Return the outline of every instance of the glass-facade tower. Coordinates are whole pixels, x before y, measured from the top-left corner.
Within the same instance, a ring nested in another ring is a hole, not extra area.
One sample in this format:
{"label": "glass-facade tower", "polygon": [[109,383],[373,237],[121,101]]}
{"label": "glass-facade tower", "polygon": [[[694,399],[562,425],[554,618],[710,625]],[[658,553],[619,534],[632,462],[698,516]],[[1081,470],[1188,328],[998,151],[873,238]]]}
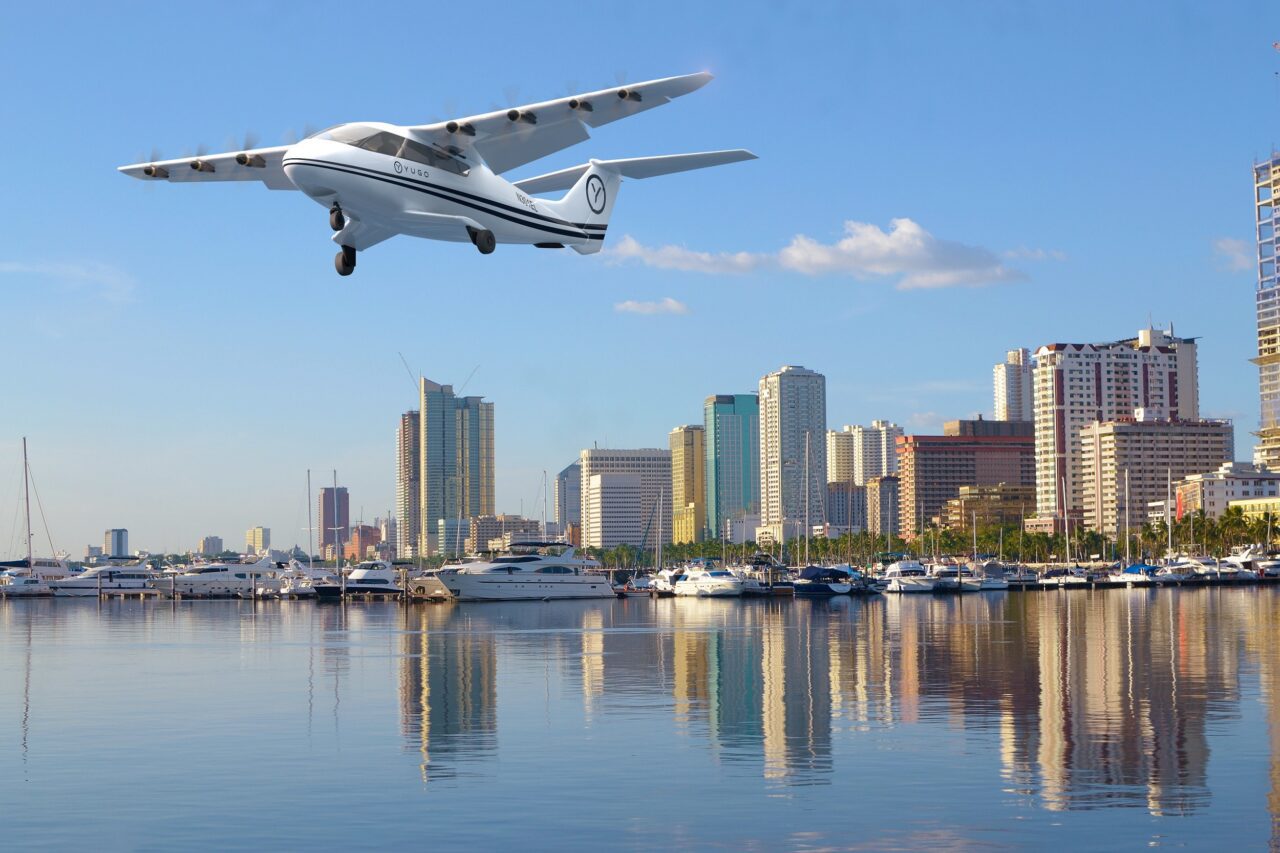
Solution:
{"label": "glass-facade tower", "polygon": [[759,515],[759,399],[757,394],[737,394],[733,395],[714,395],[706,398],[704,405],[705,451],[706,461],[706,523],[710,539],[718,539],[724,535],[725,519]]}
{"label": "glass-facade tower", "polygon": [[1256,311],[1258,342],[1257,356],[1253,362],[1259,366],[1260,398],[1260,426],[1255,461],[1273,470],[1280,470],[1280,280],[1277,276],[1277,211],[1275,201],[1280,192],[1280,154],[1273,154],[1270,160],[1254,165],[1255,204],[1258,276]]}

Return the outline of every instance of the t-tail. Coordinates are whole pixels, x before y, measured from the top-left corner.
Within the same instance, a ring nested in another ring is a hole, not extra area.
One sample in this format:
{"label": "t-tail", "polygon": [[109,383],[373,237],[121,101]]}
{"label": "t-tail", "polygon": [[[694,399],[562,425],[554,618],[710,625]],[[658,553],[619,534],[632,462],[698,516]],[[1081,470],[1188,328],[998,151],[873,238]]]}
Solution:
{"label": "t-tail", "polygon": [[586,236],[580,243],[565,242],[582,255],[600,252],[622,178],[639,179],[753,159],[755,155],[747,150],[733,150],[603,161],[599,160],[544,175],[515,182],[513,186],[524,192],[533,195],[569,188],[560,200],[539,202],[548,212],[584,230]]}

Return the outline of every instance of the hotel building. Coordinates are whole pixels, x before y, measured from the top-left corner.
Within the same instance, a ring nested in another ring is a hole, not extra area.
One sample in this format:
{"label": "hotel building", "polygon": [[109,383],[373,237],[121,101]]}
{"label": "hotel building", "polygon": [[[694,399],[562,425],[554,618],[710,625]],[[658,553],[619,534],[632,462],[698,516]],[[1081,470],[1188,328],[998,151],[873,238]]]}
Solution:
{"label": "hotel building", "polygon": [[1034,372],[1036,485],[1037,489],[1036,513],[1042,518],[1061,516],[1064,509],[1075,512],[1083,506],[1083,492],[1080,480],[1080,430],[1088,424],[1134,417],[1137,410],[1142,410],[1141,419],[1194,421],[1199,417],[1196,344],[1193,338],[1177,338],[1169,331],[1147,328],[1131,339],[1099,344],[1050,344],[1037,349]]}
{"label": "hotel building", "polygon": [[994,418],[999,421],[1033,421],[1033,394],[1032,361],[1029,351],[1024,348],[1014,350],[1007,351],[1005,362],[994,366],[993,373],[994,397]]}
{"label": "hotel building", "polygon": [[761,529],[757,537],[777,541],[798,535],[805,523],[817,524],[822,522],[827,479],[825,376],[799,366],[786,366],[763,377],[759,383],[760,413],[759,421],[760,463]]}
{"label": "hotel building", "polygon": [[[580,453],[582,538],[582,546],[608,549],[624,543],[649,548],[656,546],[659,526],[657,511],[660,497],[665,494],[664,504],[669,502],[672,473],[671,451],[659,449],[607,449],[591,448]],[[662,538],[669,543],[671,530],[665,529]]]}
{"label": "hotel building", "polygon": [[435,555],[438,549],[437,535],[440,519],[468,519],[475,516],[495,514],[494,435],[494,404],[485,402],[479,396],[457,397],[451,385],[442,385],[422,377],[420,381],[420,510],[421,535],[419,545],[427,555]]}
{"label": "hotel building", "polygon": [[870,426],[844,425],[840,431],[830,430],[826,433],[827,453],[827,481],[863,485],[871,478],[897,474],[898,464],[896,447],[898,438],[905,434],[900,426],[884,420],[873,420]]}
{"label": "hotel building", "polygon": [[396,516],[398,521],[395,544],[397,557],[405,559],[418,558],[418,540],[421,533],[420,501],[421,495],[420,468],[421,464],[420,443],[420,413],[416,411],[402,413],[397,431],[396,494]]}
{"label": "hotel building", "polygon": [[1233,424],[1224,420],[1127,420],[1098,422],[1082,427],[1079,440],[1080,452],[1079,482],[1083,501],[1083,520],[1085,527],[1113,537],[1124,532],[1126,517],[1130,530],[1139,529],[1146,520],[1148,503],[1165,498],[1171,478],[1175,482],[1190,474],[1214,470],[1233,457]]}

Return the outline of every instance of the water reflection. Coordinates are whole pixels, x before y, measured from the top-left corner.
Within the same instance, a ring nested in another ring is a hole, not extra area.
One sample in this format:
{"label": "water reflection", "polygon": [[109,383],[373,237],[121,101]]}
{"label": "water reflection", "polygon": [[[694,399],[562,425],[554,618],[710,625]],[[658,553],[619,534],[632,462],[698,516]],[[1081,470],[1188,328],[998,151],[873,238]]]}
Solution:
{"label": "water reflection", "polygon": [[400,690],[403,731],[421,754],[424,778],[448,775],[497,751],[498,683],[532,673],[549,690],[579,694],[585,722],[602,715],[622,721],[647,712],[670,716],[669,735],[708,751],[716,760],[785,786],[827,784],[834,771],[833,741],[879,731],[889,740],[912,737],[916,728],[941,726],[961,737],[990,738],[999,753],[999,785],[1009,797],[1055,811],[1138,806],[1153,815],[1191,814],[1208,806],[1209,730],[1215,722],[1239,718],[1241,665],[1258,667],[1271,751],[1269,810],[1280,815],[1280,666],[1272,652],[1280,635],[1270,593],[1251,590],[1111,591],[812,602],[623,601],[613,604],[438,606],[406,610]]}

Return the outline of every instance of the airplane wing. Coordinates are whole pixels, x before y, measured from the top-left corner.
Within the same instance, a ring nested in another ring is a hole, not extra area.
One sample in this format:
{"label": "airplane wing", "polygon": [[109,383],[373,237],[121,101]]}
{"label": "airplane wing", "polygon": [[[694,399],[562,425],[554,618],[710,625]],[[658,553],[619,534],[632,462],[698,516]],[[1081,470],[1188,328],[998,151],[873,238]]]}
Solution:
{"label": "airplane wing", "polygon": [[499,174],[589,139],[588,127],[598,127],[666,103],[675,98],[701,88],[713,78],[709,72],[692,74],[615,87],[445,122],[409,127],[412,133],[443,148],[474,148],[484,159],[491,170]]}
{"label": "airplane wing", "polygon": [[289,190],[297,189],[283,172],[282,159],[289,146],[268,147],[136,164],[118,167],[118,171],[141,180],[166,180],[171,183],[186,182],[261,181],[270,189]]}
{"label": "airplane wing", "polygon": [[570,189],[593,164],[615,171],[625,178],[640,179],[756,159],[756,155],[744,149],[729,150],[611,160],[598,160],[550,173],[514,182],[514,186],[524,192],[532,195]]}

